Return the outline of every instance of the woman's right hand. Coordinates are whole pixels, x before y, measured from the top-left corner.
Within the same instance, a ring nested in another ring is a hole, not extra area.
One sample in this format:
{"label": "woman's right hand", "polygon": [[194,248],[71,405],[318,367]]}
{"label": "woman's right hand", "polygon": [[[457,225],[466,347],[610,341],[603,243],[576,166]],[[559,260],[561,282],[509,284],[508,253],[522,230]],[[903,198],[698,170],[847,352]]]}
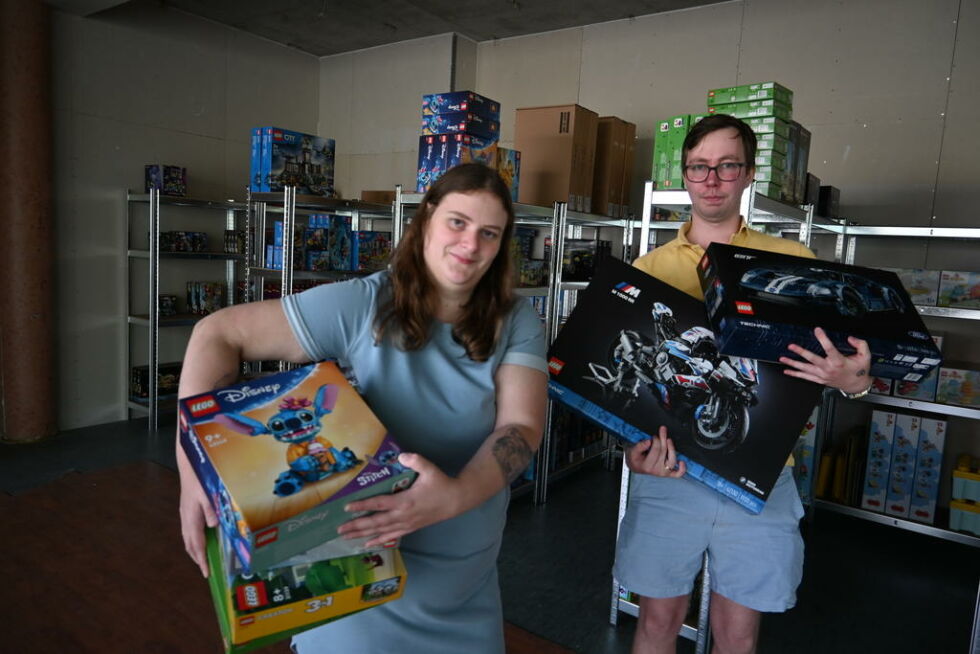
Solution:
{"label": "woman's right hand", "polygon": [[660,477],[680,478],[686,473],[686,466],[684,461],[678,461],[672,440],[667,437],[667,430],[665,426],[661,426],[657,438],[641,441],[627,449],[625,455],[627,465],[632,472]]}
{"label": "woman's right hand", "polygon": [[208,567],[205,543],[205,527],[216,527],[218,522],[214,511],[202,487],[192,473],[190,479],[182,474],[181,479],[180,505],[179,509],[181,528],[185,549],[194,562],[198,565],[204,577],[208,577]]}

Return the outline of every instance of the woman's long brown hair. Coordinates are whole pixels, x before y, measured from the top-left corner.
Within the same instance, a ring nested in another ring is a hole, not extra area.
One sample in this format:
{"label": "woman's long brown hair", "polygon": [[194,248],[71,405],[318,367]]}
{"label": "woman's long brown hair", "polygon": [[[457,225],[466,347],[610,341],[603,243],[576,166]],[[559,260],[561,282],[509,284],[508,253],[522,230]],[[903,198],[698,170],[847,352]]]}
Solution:
{"label": "woman's long brown hair", "polygon": [[387,333],[402,350],[419,350],[428,342],[437,307],[437,292],[426,267],[423,254],[426,229],[437,206],[450,193],[489,192],[499,199],[507,215],[507,221],[501,237],[499,251],[488,269],[478,283],[453,328],[453,338],[464,347],[469,358],[479,362],[486,361],[495,348],[504,319],[514,304],[514,274],[510,250],[515,218],[509,190],[495,170],[481,164],[473,163],[456,166],[445,173],[428,190],[393,254],[389,270],[390,292],[381,295],[374,323],[375,339],[379,342]]}

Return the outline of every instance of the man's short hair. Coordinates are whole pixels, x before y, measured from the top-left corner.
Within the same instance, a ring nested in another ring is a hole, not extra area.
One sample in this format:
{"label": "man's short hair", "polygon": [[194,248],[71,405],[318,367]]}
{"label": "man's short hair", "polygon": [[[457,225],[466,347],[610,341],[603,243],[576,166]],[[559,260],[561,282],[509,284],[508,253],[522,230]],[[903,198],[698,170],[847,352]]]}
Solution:
{"label": "man's short hair", "polygon": [[730,115],[724,114],[711,114],[694,124],[684,140],[682,152],[682,165],[686,165],[688,152],[693,149],[710,133],[721,129],[734,128],[739,135],[743,148],[747,168],[755,168],[755,155],[757,147],[757,139],[753,130],[747,123]]}

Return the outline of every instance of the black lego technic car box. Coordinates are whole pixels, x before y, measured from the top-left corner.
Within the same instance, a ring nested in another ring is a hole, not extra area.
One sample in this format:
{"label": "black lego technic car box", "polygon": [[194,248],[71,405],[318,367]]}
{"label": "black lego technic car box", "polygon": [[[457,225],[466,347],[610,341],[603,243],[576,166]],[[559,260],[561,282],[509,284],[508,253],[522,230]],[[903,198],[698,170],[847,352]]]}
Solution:
{"label": "black lego technic car box", "polygon": [[824,353],[813,332],[814,326],[823,328],[835,346],[846,355],[856,352],[846,339],[850,335],[866,340],[872,353],[870,375],[918,382],[942,362],[941,355],[902,284],[893,272],[714,243],[707,248],[698,268],[710,325],[714,331],[720,352],[776,362],[780,356],[795,356],[786,349],[793,342],[818,354]]}
{"label": "black lego technic car box", "polygon": [[720,355],[707,324],[704,303],[619,260],[611,258],[601,264],[586,290],[580,291],[577,304],[549,351],[549,395],[631,444],[657,435],[660,425],[666,426],[680,457],[687,462],[687,475],[722,493],[754,513],[760,512],[822,390],[818,385],[783,375],[782,365]]}

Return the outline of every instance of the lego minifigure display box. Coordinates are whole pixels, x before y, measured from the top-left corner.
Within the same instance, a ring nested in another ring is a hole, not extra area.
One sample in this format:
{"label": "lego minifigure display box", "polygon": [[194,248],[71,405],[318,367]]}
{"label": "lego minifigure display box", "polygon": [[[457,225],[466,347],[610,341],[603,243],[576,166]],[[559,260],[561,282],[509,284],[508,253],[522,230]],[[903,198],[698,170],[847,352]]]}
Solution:
{"label": "lego minifigure display box", "polygon": [[598,268],[549,352],[550,395],[631,444],[657,435],[660,425],[665,425],[681,459],[687,461],[687,474],[756,513],[761,511],[820,394],[820,386],[784,375],[781,365],[719,355],[706,321],[704,303],[612,257]]}
{"label": "lego minifigure display box", "polygon": [[336,537],[336,527],[355,516],[344,511],[346,503],[407,488],[416,474],[397,463],[400,448],[332,361],[326,361],[181,399],[179,406],[180,442],[242,564],[248,569],[264,569]]}
{"label": "lego minifigure display box", "polygon": [[816,326],[822,327],[836,348],[846,355],[856,352],[846,338],[852,335],[867,341],[871,351],[871,375],[918,382],[942,362],[941,354],[897,276],[892,272],[715,243],[711,243],[701,261],[698,270],[710,324],[715,332],[719,348],[725,354],[775,361],[784,356],[793,356],[786,347],[794,343],[819,354],[824,352],[813,332]]}

